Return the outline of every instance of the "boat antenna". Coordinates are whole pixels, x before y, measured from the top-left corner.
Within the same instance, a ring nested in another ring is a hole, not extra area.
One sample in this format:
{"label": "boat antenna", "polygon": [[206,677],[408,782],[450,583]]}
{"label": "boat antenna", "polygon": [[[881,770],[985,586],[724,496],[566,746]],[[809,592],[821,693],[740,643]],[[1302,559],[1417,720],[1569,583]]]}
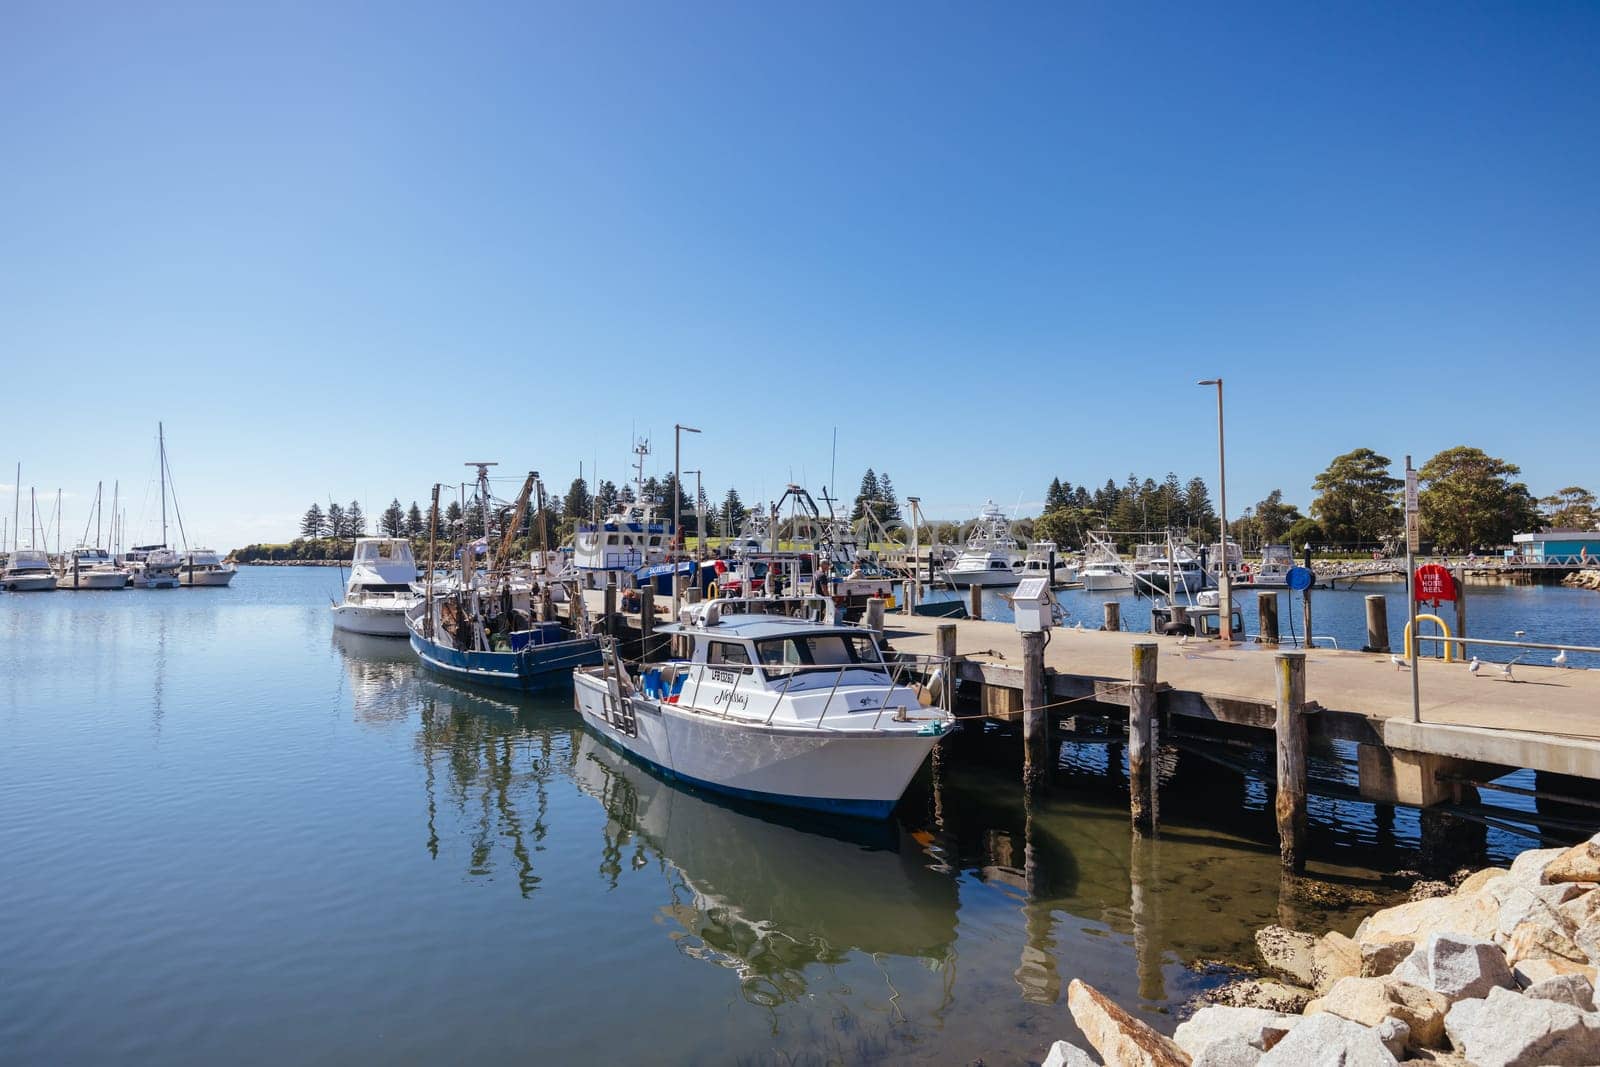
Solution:
{"label": "boat antenna", "polygon": [[[832,450],[830,464],[830,470],[829,485],[836,486],[837,437],[837,424],[832,429]],[[830,517],[832,516],[831,501],[830,503]],[[825,486],[825,498],[827,490]]]}

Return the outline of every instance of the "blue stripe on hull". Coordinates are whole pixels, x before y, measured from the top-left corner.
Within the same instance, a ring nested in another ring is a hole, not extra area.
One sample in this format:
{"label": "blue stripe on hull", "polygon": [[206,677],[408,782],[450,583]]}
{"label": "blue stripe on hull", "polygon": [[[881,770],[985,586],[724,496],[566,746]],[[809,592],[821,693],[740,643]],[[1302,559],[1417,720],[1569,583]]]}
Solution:
{"label": "blue stripe on hull", "polygon": [[736,788],[677,773],[628,749],[606,731],[590,726],[603,741],[637,764],[667,780],[736,799],[767,805],[870,819],[887,819],[899,801],[859,800],[794,796]]}
{"label": "blue stripe on hull", "polygon": [[570,685],[572,670],[577,667],[598,665],[602,659],[597,639],[588,638],[529,648],[519,652],[464,652],[427,641],[412,632],[409,636],[411,646],[426,667],[448,677],[485,686],[529,692],[535,692]]}

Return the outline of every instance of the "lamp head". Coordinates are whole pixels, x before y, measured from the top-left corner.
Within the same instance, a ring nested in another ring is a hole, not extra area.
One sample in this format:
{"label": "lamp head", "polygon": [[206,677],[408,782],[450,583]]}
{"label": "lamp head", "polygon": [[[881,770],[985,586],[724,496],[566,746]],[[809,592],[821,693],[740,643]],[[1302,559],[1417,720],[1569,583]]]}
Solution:
{"label": "lamp head", "polygon": [[1211,379],[1201,380],[1197,382],[1197,386],[1203,386],[1222,385],[1222,378],[1217,378],[1215,379]]}

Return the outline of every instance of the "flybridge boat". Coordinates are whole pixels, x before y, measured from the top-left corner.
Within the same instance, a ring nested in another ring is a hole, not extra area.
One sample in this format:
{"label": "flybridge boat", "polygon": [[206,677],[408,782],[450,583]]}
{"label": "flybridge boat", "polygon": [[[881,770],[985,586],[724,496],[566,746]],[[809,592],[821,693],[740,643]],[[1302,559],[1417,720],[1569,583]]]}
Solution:
{"label": "flybridge boat", "polygon": [[57,577],[51,568],[48,555],[45,551],[32,549],[18,549],[13,551],[0,578],[0,585],[8,591],[21,592],[53,591],[58,588]]}
{"label": "flybridge boat", "polygon": [[1287,588],[1288,573],[1295,565],[1292,548],[1287,544],[1267,544],[1263,548],[1261,561],[1253,573],[1245,573],[1244,584],[1267,588]]}
{"label": "flybridge boat", "polygon": [[1132,573],[1120,556],[1108,533],[1090,531],[1087,537],[1088,542],[1083,563],[1078,572],[1086,591],[1114,591],[1131,589],[1133,585]]}
{"label": "flybridge boat", "polygon": [[637,760],[673,778],[720,793],[771,804],[873,818],[887,818],[930,751],[954,721],[946,712],[921,705],[917,691],[896,676],[903,664],[887,665],[871,632],[833,622],[835,606],[825,597],[716,599],[683,609],[682,622],[659,628],[687,645],[686,658],[629,669],[611,645],[602,665],[575,673],[575,705],[592,731]]}
{"label": "flybridge boat", "polygon": [[993,501],[987,501],[965,547],[945,573],[955,586],[1002,586],[1018,584],[1023,559],[1004,513]]}
{"label": "flybridge boat", "polygon": [[670,519],[656,518],[656,502],[646,494],[643,472],[645,461],[651,450],[648,440],[640,439],[635,446],[635,480],[632,500],[620,502],[616,511],[594,521],[579,522],[574,532],[572,563],[585,587],[606,583],[605,572],[633,572],[667,562],[674,547],[676,528]]}
{"label": "flybridge boat", "polygon": [[119,562],[130,572],[129,584],[136,588],[178,588],[180,560],[176,553],[163,544],[136,547],[128,551]]}
{"label": "flybridge boat", "polygon": [[129,583],[130,572],[118,566],[110,554],[102,548],[80,548],[72,551],[69,557],[63,561],[57,587],[70,590],[90,590],[125,589]]}
{"label": "flybridge boat", "polygon": [[397,538],[360,538],[356,543],[344,601],[331,607],[335,629],[368,635],[403,638],[407,636],[406,614],[419,600],[412,587],[418,573],[409,540]]}
{"label": "flybridge boat", "polygon": [[1188,545],[1170,541],[1164,550],[1159,546],[1138,546],[1149,551],[1147,557],[1140,561],[1135,572],[1136,588],[1144,594],[1178,592],[1193,594],[1206,585],[1206,574],[1200,560]]}
{"label": "flybridge boat", "polygon": [[180,554],[179,584],[188,587],[223,587],[229,585],[237,572],[233,563],[224,562],[214,550],[206,548],[192,548]]}

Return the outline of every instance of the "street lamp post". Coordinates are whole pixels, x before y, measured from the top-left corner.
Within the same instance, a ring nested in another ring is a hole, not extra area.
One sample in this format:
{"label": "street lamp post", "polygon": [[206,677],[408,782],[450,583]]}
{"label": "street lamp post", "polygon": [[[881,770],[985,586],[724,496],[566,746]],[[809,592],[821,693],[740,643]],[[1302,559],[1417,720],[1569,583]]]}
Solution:
{"label": "street lamp post", "polygon": [[696,469],[682,471],[683,476],[693,474],[697,480],[697,489],[694,505],[697,529],[697,550],[695,556],[696,560],[704,560],[706,555],[706,534],[704,512],[701,503],[703,489],[701,480],[703,471]]}
{"label": "street lamp post", "polygon": [[1217,398],[1217,418],[1219,465],[1219,498],[1220,556],[1218,575],[1219,603],[1219,625],[1222,640],[1232,642],[1232,621],[1231,580],[1227,547],[1226,471],[1225,458],[1223,400],[1223,378],[1219,378],[1203,380],[1196,383],[1201,386],[1215,386]]}
{"label": "street lamp post", "polygon": [[[674,497],[673,504],[674,526],[674,539],[681,537],[681,498],[682,494],[680,465],[681,461],[681,432],[700,434],[699,429],[680,424],[674,424]],[[672,576],[673,602],[672,607],[672,621],[677,622],[681,589],[681,580],[678,566],[680,554],[675,545],[672,554],[673,569]]]}

